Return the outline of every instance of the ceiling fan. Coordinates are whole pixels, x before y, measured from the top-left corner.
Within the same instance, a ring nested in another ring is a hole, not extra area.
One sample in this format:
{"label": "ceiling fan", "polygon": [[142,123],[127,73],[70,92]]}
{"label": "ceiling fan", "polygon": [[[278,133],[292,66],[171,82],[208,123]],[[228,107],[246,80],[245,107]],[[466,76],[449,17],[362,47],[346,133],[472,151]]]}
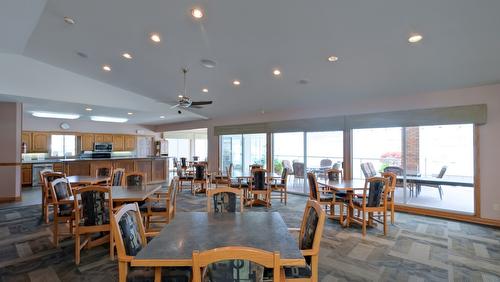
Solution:
{"label": "ceiling fan", "polygon": [[212,101],[192,101],[190,97],[187,96],[186,83],[186,78],[188,70],[187,68],[183,68],[182,70],[184,78],[184,89],[182,94],[178,95],[178,97],[177,104],[171,107],[171,109],[178,108],[204,108],[201,106],[205,105],[209,105],[212,104]]}

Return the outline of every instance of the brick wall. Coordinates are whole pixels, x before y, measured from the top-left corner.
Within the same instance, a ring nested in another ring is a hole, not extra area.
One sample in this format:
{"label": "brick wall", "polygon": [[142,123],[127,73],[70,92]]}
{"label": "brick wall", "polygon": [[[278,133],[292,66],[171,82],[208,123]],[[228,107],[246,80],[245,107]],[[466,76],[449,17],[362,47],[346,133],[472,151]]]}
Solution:
{"label": "brick wall", "polygon": [[407,144],[407,171],[419,171],[419,128],[417,127],[409,127],[411,128],[406,128]]}

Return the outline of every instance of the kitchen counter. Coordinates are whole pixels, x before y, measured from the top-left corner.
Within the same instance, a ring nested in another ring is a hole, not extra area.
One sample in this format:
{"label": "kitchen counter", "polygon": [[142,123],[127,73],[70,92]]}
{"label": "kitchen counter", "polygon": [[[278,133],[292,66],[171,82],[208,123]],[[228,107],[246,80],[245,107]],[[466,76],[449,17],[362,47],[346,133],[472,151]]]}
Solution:
{"label": "kitchen counter", "polygon": [[22,164],[37,164],[56,163],[65,162],[86,161],[96,161],[117,160],[124,160],[145,159],[167,159],[171,157],[162,156],[158,157],[156,156],[151,156],[149,157],[121,157],[99,158],[73,158],[61,159],[57,158],[53,159],[33,160],[24,160],[23,159]]}

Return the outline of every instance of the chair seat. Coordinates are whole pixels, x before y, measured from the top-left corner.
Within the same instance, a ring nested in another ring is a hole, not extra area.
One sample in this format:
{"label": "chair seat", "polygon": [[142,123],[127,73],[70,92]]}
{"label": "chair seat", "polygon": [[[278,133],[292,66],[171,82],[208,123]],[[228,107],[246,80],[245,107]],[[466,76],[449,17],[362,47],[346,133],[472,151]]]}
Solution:
{"label": "chair seat", "polygon": [[285,278],[287,279],[310,278],[312,275],[312,271],[310,267],[311,266],[305,265],[307,266],[292,266],[294,267],[287,266],[283,267],[283,269],[285,273]]}
{"label": "chair seat", "polygon": [[248,188],[249,187],[248,182],[247,182],[243,180],[240,182],[236,179],[231,179],[230,183],[230,187],[235,188],[239,188],[240,186],[244,188]]}
{"label": "chair seat", "polygon": [[165,201],[160,201],[162,202],[147,202],[140,206],[140,211],[142,212],[146,212],[148,211],[148,207],[151,206],[151,211],[154,212],[166,212],[166,205]]}
{"label": "chair seat", "polygon": [[[161,281],[178,282],[187,282],[191,280],[191,268],[187,267],[169,267],[167,268],[162,268],[162,277]],[[154,269],[152,268],[134,267],[129,269],[127,275],[127,282],[154,282]]]}
{"label": "chair seat", "polygon": [[66,204],[62,205],[59,205],[58,215],[61,216],[71,216],[74,211],[73,206],[72,204]]}

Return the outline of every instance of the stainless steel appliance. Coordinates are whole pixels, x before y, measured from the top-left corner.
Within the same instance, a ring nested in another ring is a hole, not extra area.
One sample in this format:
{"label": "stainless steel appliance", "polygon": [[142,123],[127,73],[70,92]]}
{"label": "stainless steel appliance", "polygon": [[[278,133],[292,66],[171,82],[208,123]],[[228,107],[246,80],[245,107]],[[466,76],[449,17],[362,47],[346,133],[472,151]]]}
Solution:
{"label": "stainless steel appliance", "polygon": [[45,163],[46,164],[33,164],[32,167],[32,186],[39,186],[41,185],[40,178],[40,171],[44,170],[45,169],[53,169],[53,164],[49,164]]}
{"label": "stainless steel appliance", "polygon": [[102,142],[98,142],[94,143],[94,152],[112,152],[113,146],[113,144],[112,143]]}

